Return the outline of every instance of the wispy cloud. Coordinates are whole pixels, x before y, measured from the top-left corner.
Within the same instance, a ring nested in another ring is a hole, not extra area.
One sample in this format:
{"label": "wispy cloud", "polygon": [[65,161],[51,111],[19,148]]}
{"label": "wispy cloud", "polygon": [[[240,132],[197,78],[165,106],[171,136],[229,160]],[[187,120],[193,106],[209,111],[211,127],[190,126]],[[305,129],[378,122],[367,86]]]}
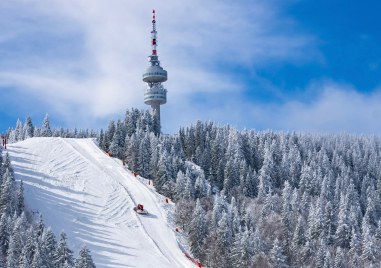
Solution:
{"label": "wispy cloud", "polygon": [[243,98],[233,100],[225,106],[225,112],[223,116],[219,116],[219,108],[212,109],[214,112],[213,118],[220,118],[221,123],[236,122],[236,125],[263,130],[268,129],[290,131],[303,131],[335,133],[344,132],[362,134],[381,134],[381,88],[376,89],[370,93],[361,93],[356,89],[350,85],[337,83],[330,81],[314,82],[306,91],[309,92],[313,91],[312,98],[307,102],[300,100],[287,100],[282,103],[248,103]]}
{"label": "wispy cloud", "polygon": [[[78,123],[78,120],[94,120],[122,114],[127,107],[143,107],[143,86],[141,75],[146,66],[145,58],[150,53],[149,40],[151,8],[158,8],[159,52],[163,65],[169,72],[169,80],[166,84],[169,91],[169,102],[166,107],[168,113],[183,112],[185,117],[196,120],[198,113],[192,113],[194,103],[190,103],[195,94],[205,93],[210,94],[230,92],[226,95],[239,94],[247,85],[237,80],[229,65],[252,69],[275,62],[304,62],[321,57],[315,47],[315,38],[301,31],[296,22],[284,14],[281,5],[275,1],[232,1],[163,1],[153,6],[151,1],[113,1],[75,0],[59,1],[42,0],[38,1],[15,0],[0,2],[0,53],[3,63],[0,64],[0,90],[7,90],[11,87],[35,97],[41,105],[46,105],[53,112],[61,115],[68,124]],[[224,113],[222,108],[219,112],[209,109],[208,102],[204,102],[203,114]]]}
{"label": "wispy cloud", "polygon": [[310,103],[307,104],[299,102],[289,102],[274,110],[279,114],[272,114],[277,123],[279,129],[291,129],[301,131],[306,131],[347,132],[352,133],[381,134],[381,89],[376,89],[371,93],[361,93],[352,86],[329,82],[313,86],[322,91],[321,95]]}

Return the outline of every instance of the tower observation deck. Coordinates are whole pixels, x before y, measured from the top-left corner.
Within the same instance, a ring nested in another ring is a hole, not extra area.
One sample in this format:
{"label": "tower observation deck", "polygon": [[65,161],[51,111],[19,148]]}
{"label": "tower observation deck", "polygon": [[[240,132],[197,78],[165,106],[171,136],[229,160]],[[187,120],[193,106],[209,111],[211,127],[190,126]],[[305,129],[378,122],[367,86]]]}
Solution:
{"label": "tower observation deck", "polygon": [[167,71],[160,66],[160,62],[158,58],[157,51],[157,40],[156,21],[156,17],[155,10],[153,10],[152,23],[151,40],[152,52],[148,59],[150,64],[143,75],[143,81],[147,83],[144,95],[144,102],[152,107],[152,114],[154,118],[155,130],[159,135],[161,128],[160,117],[160,105],[167,103],[167,90],[163,87],[162,83],[167,81]]}

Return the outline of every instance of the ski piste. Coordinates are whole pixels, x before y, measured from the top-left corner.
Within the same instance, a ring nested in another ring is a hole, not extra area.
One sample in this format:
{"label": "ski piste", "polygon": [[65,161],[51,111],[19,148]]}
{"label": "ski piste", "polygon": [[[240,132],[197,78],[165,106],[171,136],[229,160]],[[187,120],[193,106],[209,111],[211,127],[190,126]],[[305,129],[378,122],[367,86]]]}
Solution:
{"label": "ski piste", "polygon": [[[83,245],[87,245],[97,266],[98,267],[197,267],[189,258],[189,252],[184,237],[176,231],[172,219],[174,204],[166,202],[166,198],[156,193],[153,187],[145,179],[136,177],[124,167],[121,161],[110,157],[98,148],[93,139],[34,138],[13,144],[9,144],[8,149],[15,172],[16,180],[23,180],[25,189],[25,198],[28,208],[43,215],[44,222],[47,226],[51,226],[57,236],[63,229],[67,233],[69,246],[77,253]],[[140,202],[150,212],[146,215],[139,215],[133,209]]]}

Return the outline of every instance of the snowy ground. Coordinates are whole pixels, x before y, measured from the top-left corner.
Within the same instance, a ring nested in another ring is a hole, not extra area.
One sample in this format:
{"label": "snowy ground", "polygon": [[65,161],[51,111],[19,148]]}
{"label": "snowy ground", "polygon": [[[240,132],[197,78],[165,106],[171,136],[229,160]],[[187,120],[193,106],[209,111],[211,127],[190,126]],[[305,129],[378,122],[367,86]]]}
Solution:
{"label": "snowy ground", "polygon": [[[185,257],[172,226],[167,220],[167,213],[173,209],[173,205],[164,203],[164,198],[156,193],[144,180],[135,178],[129,171],[124,169],[120,161],[109,157],[99,149],[91,139],[33,138],[15,144],[9,145],[8,149],[17,179],[24,181],[26,202],[29,208],[41,212],[46,225],[51,226],[57,237],[62,229],[67,233],[69,245],[77,254],[82,245],[86,244],[90,249],[97,267],[197,267]],[[142,203],[149,212],[148,216],[139,216],[131,209],[138,203]]]}

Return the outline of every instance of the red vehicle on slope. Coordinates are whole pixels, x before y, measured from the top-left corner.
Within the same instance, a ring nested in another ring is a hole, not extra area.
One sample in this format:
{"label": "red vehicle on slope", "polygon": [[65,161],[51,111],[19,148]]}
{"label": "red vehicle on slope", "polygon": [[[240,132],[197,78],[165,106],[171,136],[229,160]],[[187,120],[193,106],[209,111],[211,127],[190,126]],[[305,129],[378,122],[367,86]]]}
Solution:
{"label": "red vehicle on slope", "polygon": [[140,204],[136,205],[138,206],[133,208],[136,213],[141,214],[148,214],[148,211],[144,209],[143,205],[139,203]]}

